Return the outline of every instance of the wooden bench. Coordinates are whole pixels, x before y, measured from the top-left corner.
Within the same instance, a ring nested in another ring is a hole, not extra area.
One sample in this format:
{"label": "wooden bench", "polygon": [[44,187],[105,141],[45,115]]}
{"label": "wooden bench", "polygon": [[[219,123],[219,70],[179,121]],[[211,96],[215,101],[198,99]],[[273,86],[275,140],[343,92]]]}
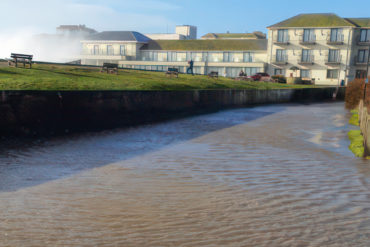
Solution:
{"label": "wooden bench", "polygon": [[31,55],[21,54],[11,53],[11,58],[14,59],[9,61],[9,66],[11,66],[13,62],[14,64],[15,62],[15,66],[18,67],[18,62],[23,63],[23,67],[26,67],[26,64],[29,64],[30,68],[32,68],[32,63],[33,55]]}
{"label": "wooden bench", "polygon": [[208,75],[208,77],[213,78],[217,78],[218,80],[219,74],[220,73],[213,71],[211,71]]}
{"label": "wooden bench", "polygon": [[171,76],[169,77],[176,76],[178,79],[179,72],[180,71],[176,68],[168,68],[168,71],[166,72],[166,76]]}
{"label": "wooden bench", "polygon": [[104,63],[100,72],[103,73],[105,70],[108,73],[112,73],[112,74],[114,73],[118,75],[118,64],[108,63]]}

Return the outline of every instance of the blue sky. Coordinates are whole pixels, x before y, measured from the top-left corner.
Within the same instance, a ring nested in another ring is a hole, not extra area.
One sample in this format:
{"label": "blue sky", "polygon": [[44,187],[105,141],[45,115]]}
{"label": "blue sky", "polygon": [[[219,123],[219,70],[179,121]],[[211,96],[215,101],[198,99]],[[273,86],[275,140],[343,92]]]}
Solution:
{"label": "blue sky", "polygon": [[[37,32],[46,32],[51,33],[55,32],[55,27],[61,24],[85,24],[100,31],[107,30],[134,30],[146,33],[158,33],[172,32],[176,24],[189,24],[198,26],[198,34],[202,35],[209,32],[251,32],[257,30],[266,32],[266,27],[280,21],[300,13],[336,13],[343,17],[370,17],[370,0],[345,1],[341,0],[314,0],[308,1],[276,0],[156,0],[31,0],[0,0],[0,12],[3,20],[12,20],[0,22],[0,31],[6,32],[27,30]],[[28,15],[34,13],[27,21],[21,18],[14,20],[13,14],[16,10]]]}

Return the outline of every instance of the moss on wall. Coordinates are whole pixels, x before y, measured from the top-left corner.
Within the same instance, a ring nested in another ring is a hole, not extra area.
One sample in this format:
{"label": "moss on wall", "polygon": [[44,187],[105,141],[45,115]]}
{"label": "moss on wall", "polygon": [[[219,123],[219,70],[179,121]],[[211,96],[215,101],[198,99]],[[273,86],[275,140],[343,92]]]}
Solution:
{"label": "moss on wall", "polygon": [[349,121],[350,124],[352,125],[359,126],[359,117],[358,110],[352,110],[351,113],[353,114]]}
{"label": "moss on wall", "polygon": [[351,130],[348,134],[348,136],[351,142],[349,149],[358,157],[364,157],[364,139],[362,135],[360,130]]}

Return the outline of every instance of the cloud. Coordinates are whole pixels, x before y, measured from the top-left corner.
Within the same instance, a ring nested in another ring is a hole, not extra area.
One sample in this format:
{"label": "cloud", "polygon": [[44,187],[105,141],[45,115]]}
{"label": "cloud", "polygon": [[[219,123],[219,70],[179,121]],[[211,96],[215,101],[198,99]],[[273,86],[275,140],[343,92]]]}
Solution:
{"label": "cloud", "polygon": [[[167,25],[175,25],[174,22],[165,17],[165,11],[179,9],[178,6],[161,1],[155,0],[142,0],[144,1],[124,0],[118,1],[108,0],[104,1],[100,0],[86,1],[88,0],[35,0],[31,1],[21,0],[16,1],[10,0],[1,0],[0,5],[1,15],[3,20],[12,20],[0,22],[0,30],[4,32],[21,29],[28,28],[45,32],[49,32],[54,31],[56,27],[62,24],[85,24],[93,28],[104,30],[110,29],[127,30],[135,29],[144,32],[164,30]],[[17,12],[18,18],[14,18],[13,12]]]}
{"label": "cloud", "polygon": [[[72,43],[64,42],[62,47],[61,42],[55,40],[49,44],[35,41],[33,35],[41,33],[56,33],[55,29],[60,25],[67,25],[84,24],[99,31],[112,30],[128,30],[137,31],[145,33],[156,32],[163,32],[167,26],[175,26],[174,22],[164,16],[166,11],[179,9],[178,6],[158,0],[122,0],[118,1],[112,0],[32,0],[0,0],[0,14],[3,21],[0,22],[0,57],[9,57],[11,52],[30,53],[35,54],[35,59],[53,61],[66,61],[65,56],[70,57],[75,57],[78,53],[79,43],[74,41]],[[17,17],[13,16],[16,11]]]}

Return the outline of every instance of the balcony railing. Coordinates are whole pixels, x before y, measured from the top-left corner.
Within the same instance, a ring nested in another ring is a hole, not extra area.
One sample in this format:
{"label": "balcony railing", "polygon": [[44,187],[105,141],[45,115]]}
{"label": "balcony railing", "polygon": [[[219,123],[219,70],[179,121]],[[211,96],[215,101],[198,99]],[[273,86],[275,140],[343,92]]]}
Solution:
{"label": "balcony railing", "polygon": [[305,45],[312,45],[316,44],[316,35],[312,34],[307,36],[304,35],[300,36],[300,44]]}
{"label": "balcony railing", "polygon": [[343,45],[344,43],[344,35],[342,34],[340,34],[333,36],[329,34],[327,38],[327,44],[332,45]]}
{"label": "balcony railing", "polygon": [[273,44],[284,45],[289,45],[290,43],[290,37],[291,36],[287,35],[283,37],[275,37],[273,42],[275,43]]}
{"label": "balcony railing", "polygon": [[342,61],[342,56],[333,56],[335,57],[328,56],[325,61],[326,61],[325,64],[328,65],[334,66],[336,65],[340,65]]}
{"label": "balcony railing", "polygon": [[368,57],[366,54],[365,58],[361,57],[361,58],[357,56],[354,57],[354,64],[358,66],[366,66],[369,62],[367,63],[366,61]]}
{"label": "balcony railing", "polygon": [[357,44],[360,46],[369,46],[370,44],[370,40],[365,39],[361,39],[361,37],[358,37],[357,40]]}
{"label": "balcony railing", "polygon": [[313,65],[314,63],[314,56],[312,55],[309,55],[305,56],[300,56],[302,57],[298,59],[298,64],[303,65]]}
{"label": "balcony railing", "polygon": [[277,56],[275,55],[272,60],[272,63],[278,65],[284,65],[288,64],[288,59],[287,55]]}

